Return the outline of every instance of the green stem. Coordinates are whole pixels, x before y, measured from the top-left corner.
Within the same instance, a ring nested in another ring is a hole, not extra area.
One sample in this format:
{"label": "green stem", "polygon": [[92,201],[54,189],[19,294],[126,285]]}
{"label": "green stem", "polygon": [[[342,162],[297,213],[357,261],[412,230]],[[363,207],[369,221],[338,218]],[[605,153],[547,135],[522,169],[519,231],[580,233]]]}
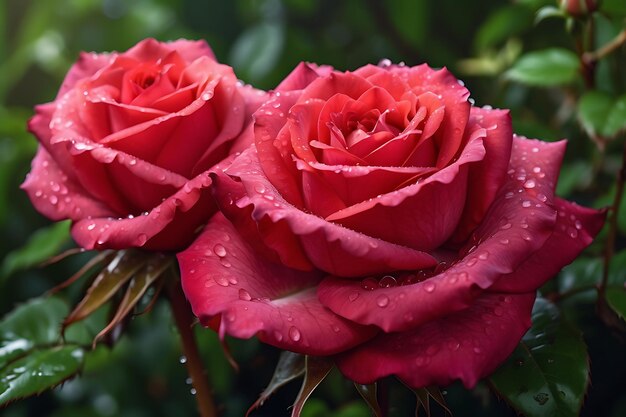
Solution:
{"label": "green stem", "polygon": [[179,332],[181,341],[182,349],[184,355],[186,368],[191,379],[198,408],[201,417],[216,417],[217,413],[213,398],[212,391],[208,381],[204,365],[201,359],[196,342],[192,326],[194,322],[194,317],[186,300],[183,293],[178,280],[171,279],[166,284],[166,292],[177,328]]}
{"label": "green stem", "polygon": [[618,232],[618,215],[624,190],[624,184],[626,176],[626,142],[622,154],[622,164],[620,169],[617,174],[615,196],[612,204],[610,208],[609,227],[604,256],[604,264],[602,280],[598,288],[600,296],[604,296],[605,290],[608,283],[610,268],[610,262],[614,254],[615,244]]}

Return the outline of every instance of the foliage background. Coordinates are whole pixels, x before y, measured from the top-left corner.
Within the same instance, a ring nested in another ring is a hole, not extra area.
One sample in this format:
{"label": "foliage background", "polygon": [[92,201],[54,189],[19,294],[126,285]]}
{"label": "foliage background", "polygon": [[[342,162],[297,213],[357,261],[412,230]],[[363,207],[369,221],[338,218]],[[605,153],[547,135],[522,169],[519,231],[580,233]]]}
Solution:
{"label": "foliage background", "polygon": [[[0,0],[0,260],[0,315],[66,279],[88,259],[88,253],[45,268],[26,268],[30,259],[15,253],[49,222],[33,210],[25,194],[18,189],[36,149],[35,139],[24,130],[33,106],[53,99],[64,75],[80,51],[125,50],[147,36],[163,40],[180,38],[206,38],[220,61],[232,65],[239,78],[260,88],[271,89],[301,60],[330,64],[343,71],[386,58],[411,65],[426,62],[435,67],[446,66],[465,82],[477,104],[511,109],[516,133],[551,141],[566,137],[570,140],[558,190],[560,195],[594,207],[610,205],[624,139],[618,136],[601,154],[576,116],[580,85],[536,89],[501,76],[523,52],[551,47],[576,48],[561,19],[548,19],[534,25],[535,11],[553,3],[548,0],[486,1],[428,0],[101,0]],[[122,416],[127,417],[193,415],[195,406],[179,355],[178,342],[166,304],[161,304],[149,315],[137,317],[113,349],[99,347],[89,358],[83,376],[39,397],[11,405],[0,412],[4,417],[49,416]],[[582,330],[591,356],[592,385],[583,408],[583,416],[626,416],[626,358],[622,336],[617,336],[594,315],[595,291],[584,291],[559,303],[569,320]],[[242,370],[236,374],[226,362],[214,334],[208,330],[196,329],[219,403],[225,416],[242,416],[269,380],[279,352],[254,341],[229,341]],[[352,386],[335,373],[316,392],[304,411],[306,416],[365,416],[369,413]],[[512,416],[516,413],[490,393],[486,383],[469,392],[456,383],[447,389],[446,399],[455,416]],[[561,292],[599,281],[604,233],[586,255],[564,271],[544,293]],[[598,68],[598,89],[615,93],[626,92],[626,74],[608,63]],[[297,391],[298,384],[291,383],[253,416],[284,416]],[[415,403],[411,393],[393,382],[389,392],[393,416],[411,415]],[[63,224],[55,234],[43,236],[38,248],[70,247]],[[598,22],[597,45],[601,45],[618,33],[621,20]],[[614,260],[612,281],[623,283],[626,257],[619,250]],[[62,294],[71,304],[79,300],[80,283]],[[605,0],[605,4],[625,13],[619,0]],[[626,61],[626,53],[623,47],[614,59]],[[626,230],[626,215],[619,218],[621,230]],[[625,247],[622,237],[618,238],[618,249]],[[93,329],[102,325],[94,318]]]}

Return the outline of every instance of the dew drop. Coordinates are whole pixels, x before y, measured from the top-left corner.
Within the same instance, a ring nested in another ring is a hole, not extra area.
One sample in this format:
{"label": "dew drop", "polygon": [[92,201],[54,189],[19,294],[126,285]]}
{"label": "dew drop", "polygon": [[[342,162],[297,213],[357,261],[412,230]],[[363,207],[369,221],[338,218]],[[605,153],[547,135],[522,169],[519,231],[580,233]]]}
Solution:
{"label": "dew drop", "polygon": [[581,221],[580,220],[576,220],[575,223],[575,227],[577,230],[581,230],[583,226],[582,225]]}
{"label": "dew drop", "polygon": [[91,223],[93,224],[89,224],[87,227],[87,231],[88,230],[90,231],[95,229],[96,225],[95,223]]}
{"label": "dew drop", "polygon": [[546,393],[541,392],[532,397],[539,405],[543,405],[546,404],[549,399],[549,395]]}
{"label": "dew drop", "polygon": [[478,255],[478,257],[480,260],[484,260],[488,259],[489,255],[489,253],[485,251]]}
{"label": "dew drop", "polygon": [[428,292],[426,293],[433,293],[436,287],[435,283],[431,282],[426,282],[424,285],[424,291]]}
{"label": "dew drop", "polygon": [[251,301],[252,298],[248,291],[242,288],[243,289],[239,289],[238,296],[239,294],[239,299],[245,301]]}
{"label": "dew drop", "polygon": [[192,396],[197,394],[197,390],[195,388],[191,388],[190,391],[190,393]]}
{"label": "dew drop", "polygon": [[524,187],[528,189],[531,189],[535,187],[536,185],[536,184],[535,180],[531,179],[529,179],[524,183]]}
{"label": "dew drop", "polygon": [[289,337],[295,342],[301,341],[300,340],[301,338],[301,334],[299,330],[294,326],[291,326],[289,330]]}
{"label": "dew drop", "polygon": [[54,205],[56,205],[58,202],[58,197],[54,195],[51,195],[49,198],[50,203]]}
{"label": "dew drop", "polygon": [[217,256],[221,257],[225,257],[227,253],[225,248],[224,246],[220,244],[216,244],[213,249],[214,252]]}
{"label": "dew drop", "polygon": [[361,282],[361,287],[366,290],[373,290],[379,287],[378,282],[375,278],[371,277],[370,277],[363,279]]}
{"label": "dew drop", "polygon": [[389,275],[385,275],[387,276],[382,277],[379,282],[378,285],[382,288],[388,288],[397,286],[397,281],[394,276]]}
{"label": "dew drop", "polygon": [[482,349],[480,347],[476,346],[473,349],[474,353],[479,354],[483,353],[482,352]]}
{"label": "dew drop", "polygon": [[359,294],[358,292],[354,292],[350,294],[349,297],[348,297],[351,302],[355,301],[359,296]]}
{"label": "dew drop", "polygon": [[179,359],[179,363],[184,364],[187,362],[187,357],[185,356],[181,356]]}
{"label": "dew drop", "polygon": [[376,303],[379,307],[384,308],[388,306],[389,304],[389,297],[385,295],[381,295],[376,299]]}
{"label": "dew drop", "polygon": [[510,243],[509,239],[505,238],[501,239],[500,238],[500,243],[504,245],[506,245]]}
{"label": "dew drop", "polygon": [[224,287],[228,287],[229,286],[229,282],[227,278],[222,276],[218,276],[220,277],[214,277],[214,281],[219,285]]}
{"label": "dew drop", "polygon": [[255,191],[261,194],[263,194],[266,190],[263,184],[256,184],[254,187]]}
{"label": "dew drop", "polygon": [[457,351],[460,347],[460,343],[459,342],[455,340],[450,340],[447,345],[449,349],[453,351]]}
{"label": "dew drop", "polygon": [[499,228],[502,230],[506,230],[511,228],[512,227],[511,223],[508,223],[508,222],[504,224]]}
{"label": "dew drop", "polygon": [[275,332],[274,330],[274,336],[276,340],[280,342],[281,341],[283,340],[283,335],[280,331],[276,330]]}
{"label": "dew drop", "polygon": [[522,203],[522,207],[527,208],[531,206],[532,205],[531,201],[527,200],[524,200]]}
{"label": "dew drop", "polygon": [[142,233],[138,235],[137,240],[138,246],[142,246],[147,242],[148,238],[146,234]]}

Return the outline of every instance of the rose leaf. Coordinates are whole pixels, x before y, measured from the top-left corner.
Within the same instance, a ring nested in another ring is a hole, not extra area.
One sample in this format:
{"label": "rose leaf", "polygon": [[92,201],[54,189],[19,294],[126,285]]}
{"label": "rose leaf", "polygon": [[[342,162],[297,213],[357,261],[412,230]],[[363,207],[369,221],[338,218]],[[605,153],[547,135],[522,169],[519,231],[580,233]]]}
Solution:
{"label": "rose leaf", "polygon": [[9,253],[4,259],[0,268],[0,284],[12,274],[16,272],[39,264],[45,261],[59,252],[61,248],[70,241],[69,229],[70,225],[70,221],[61,221],[36,231],[25,245]]}
{"label": "rose leaf", "polygon": [[626,320],[626,288],[615,286],[611,286],[606,289],[606,293],[605,295],[608,306],[623,320]]}
{"label": "rose leaf", "polygon": [[61,345],[60,323],[69,310],[68,306],[58,298],[51,297],[34,299],[18,307],[4,317],[0,324],[0,407],[14,400],[36,394],[53,387],[74,375],[81,369],[83,364],[84,350],[75,344]]}
{"label": "rose leaf", "polygon": [[544,87],[568,84],[573,82],[578,78],[579,72],[579,60],[575,53],[566,49],[556,48],[551,48],[543,50],[531,52],[521,56],[513,66],[506,74],[507,78],[527,85]]}
{"label": "rose leaf", "polygon": [[84,361],[84,351],[81,347],[74,345],[61,345],[31,351],[28,355],[21,358],[0,369],[0,407],[12,401],[40,393],[45,390],[52,388],[78,373],[82,368]]}
{"label": "rose leaf", "polygon": [[523,338],[518,347],[505,363],[490,378],[491,385],[507,402],[521,414],[538,417],[542,416],[561,417],[578,416],[589,381],[589,364],[585,344],[579,332],[564,320],[556,306],[545,299],[538,299],[534,307],[532,317],[533,325]]}

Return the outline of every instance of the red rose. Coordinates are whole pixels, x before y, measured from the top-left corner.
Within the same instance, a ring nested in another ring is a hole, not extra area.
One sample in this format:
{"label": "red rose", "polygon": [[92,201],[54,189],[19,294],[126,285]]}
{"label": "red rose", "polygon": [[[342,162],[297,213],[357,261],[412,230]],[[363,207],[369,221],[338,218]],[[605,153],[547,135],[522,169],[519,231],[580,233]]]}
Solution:
{"label": "red rose", "polygon": [[257,335],[262,341],[289,350],[312,355],[334,355],[341,372],[361,384],[394,374],[413,387],[447,384],[458,377],[469,387],[496,368],[513,350],[530,325],[530,314],[537,288],[575,258],[589,244],[603,223],[604,214],[554,197],[554,191],[566,142],[549,143],[513,136],[508,111],[474,107],[468,101],[469,92],[446,69],[435,70],[423,65],[410,68],[399,66],[366,66],[352,73],[335,72],[318,78],[302,89],[276,94],[255,113],[255,146],[246,150],[214,181],[221,208],[235,226],[218,213],[194,243],[179,255],[184,290],[200,320],[224,333],[243,338]]}
{"label": "red rose", "polygon": [[55,101],[38,107],[28,126],[42,144],[23,187],[38,210],[52,220],[69,219],[73,220],[72,235],[80,246],[88,249],[142,247],[155,250],[171,250],[182,248],[192,240],[196,230],[217,210],[209,192],[211,181],[206,171],[231,153],[248,145],[251,141],[242,134],[252,111],[257,108],[265,93],[239,85],[231,68],[217,62],[206,42],[181,40],[164,44],[148,38],[124,53],[98,54],[85,52],[68,73]]}

